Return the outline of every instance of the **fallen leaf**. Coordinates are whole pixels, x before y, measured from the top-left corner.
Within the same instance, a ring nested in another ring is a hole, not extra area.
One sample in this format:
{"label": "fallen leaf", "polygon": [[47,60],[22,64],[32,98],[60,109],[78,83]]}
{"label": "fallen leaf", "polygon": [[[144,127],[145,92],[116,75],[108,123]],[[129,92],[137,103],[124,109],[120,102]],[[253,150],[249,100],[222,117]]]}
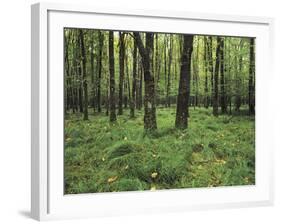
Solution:
{"label": "fallen leaf", "polygon": [[153,172],[151,175],[152,178],[156,178],[158,174],[157,172]]}
{"label": "fallen leaf", "polygon": [[118,176],[116,176],[108,178],[107,182],[110,183],[111,183],[117,180]]}

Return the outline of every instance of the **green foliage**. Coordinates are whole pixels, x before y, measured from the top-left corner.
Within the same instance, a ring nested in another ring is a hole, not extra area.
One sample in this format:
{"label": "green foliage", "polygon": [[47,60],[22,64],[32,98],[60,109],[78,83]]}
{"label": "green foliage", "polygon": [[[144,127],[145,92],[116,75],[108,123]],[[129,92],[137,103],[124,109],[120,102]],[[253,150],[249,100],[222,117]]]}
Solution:
{"label": "green foliage", "polygon": [[67,115],[65,123],[65,193],[109,192],[160,189],[241,185],[250,185],[255,184],[255,178],[254,121],[252,117],[246,116],[235,116],[226,123],[225,119],[231,117],[225,116],[217,117],[207,116],[212,113],[211,109],[198,108],[190,109],[189,130],[178,130],[173,128],[175,108],[157,108],[158,131],[150,135],[143,133],[143,111],[136,111],[135,119],[129,119],[129,111],[124,109],[124,115],[118,117],[117,123],[109,124],[108,118],[102,114],[93,114],[89,110],[89,121],[83,121],[79,116],[71,114]]}

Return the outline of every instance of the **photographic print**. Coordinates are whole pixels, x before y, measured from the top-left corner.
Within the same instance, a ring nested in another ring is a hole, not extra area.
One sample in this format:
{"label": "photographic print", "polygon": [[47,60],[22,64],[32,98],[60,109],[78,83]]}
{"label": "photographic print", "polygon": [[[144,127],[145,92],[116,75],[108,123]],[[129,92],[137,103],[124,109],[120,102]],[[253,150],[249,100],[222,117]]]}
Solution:
{"label": "photographic print", "polygon": [[108,30],[64,28],[64,194],[134,191],[193,188],[203,188],[251,185],[255,185],[255,38],[247,37],[217,36]]}

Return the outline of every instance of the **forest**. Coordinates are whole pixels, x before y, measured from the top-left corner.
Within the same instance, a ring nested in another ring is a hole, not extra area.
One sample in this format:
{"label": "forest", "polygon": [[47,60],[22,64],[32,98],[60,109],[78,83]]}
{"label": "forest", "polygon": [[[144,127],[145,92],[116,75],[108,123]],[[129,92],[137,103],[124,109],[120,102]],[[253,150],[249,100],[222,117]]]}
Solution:
{"label": "forest", "polygon": [[64,28],[64,111],[65,115],[64,184],[66,194],[126,191],[172,189],[202,187],[249,185],[255,184],[255,39],[248,37],[215,36],[184,34],[180,34]]}

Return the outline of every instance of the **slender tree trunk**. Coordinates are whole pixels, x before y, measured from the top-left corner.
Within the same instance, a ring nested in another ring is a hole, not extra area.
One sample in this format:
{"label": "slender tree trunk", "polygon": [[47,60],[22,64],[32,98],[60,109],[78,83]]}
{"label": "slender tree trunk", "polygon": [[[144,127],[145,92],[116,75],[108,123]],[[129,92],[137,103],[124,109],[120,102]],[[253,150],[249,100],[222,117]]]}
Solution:
{"label": "slender tree trunk", "polygon": [[109,100],[109,106],[110,118],[110,122],[112,122],[116,121],[115,102],[115,78],[114,59],[114,38],[113,31],[109,31],[109,66],[110,80],[109,85],[110,83],[109,89],[110,87]]}
{"label": "slender tree trunk", "polygon": [[211,91],[211,105],[213,105],[213,101],[212,103],[214,96],[214,76],[213,55],[213,44],[212,37],[207,37],[208,53],[208,57],[209,69],[210,75]]}
{"label": "slender tree trunk", "polygon": [[141,66],[139,66],[139,84],[138,99],[138,109],[141,110],[143,105],[143,94],[142,96],[143,90],[143,75],[144,77],[143,71],[143,67]]}
{"label": "slender tree trunk", "polygon": [[81,52],[79,50],[81,46],[80,45],[79,33],[75,33],[77,34],[77,43],[76,50],[77,52],[76,57],[77,55],[76,60],[79,62],[77,67],[78,73],[79,86],[78,87],[78,94],[79,108],[79,112],[82,113],[83,113],[83,89],[82,85],[83,81],[82,72],[81,55]]}
{"label": "slender tree trunk", "polygon": [[[170,34],[169,46],[168,51],[169,52],[168,55],[168,67],[167,78],[167,82],[166,99],[166,103],[169,108],[171,103],[170,100],[170,96],[171,80],[171,67],[172,59],[173,43],[172,34]],[[168,41],[167,44],[168,46]]]}
{"label": "slender tree trunk", "polygon": [[160,73],[160,69],[161,65],[160,62],[161,58],[160,60],[159,45],[158,34],[155,34],[155,39],[156,37],[155,43],[156,41],[155,59],[155,66],[156,82],[156,103],[157,105],[160,99],[159,87]]}
{"label": "slender tree trunk", "polygon": [[[238,61],[238,57],[236,54],[235,59],[235,80],[236,86],[235,107],[235,111],[239,112],[241,105],[242,101],[241,100],[241,95],[240,87],[242,83],[241,82],[242,73],[243,63],[243,57],[240,53],[239,58],[239,62],[236,61]],[[243,46],[243,42],[241,40],[239,47],[238,46],[239,53],[242,50]]]}
{"label": "slender tree trunk", "polygon": [[220,57],[221,41],[221,37],[218,36],[217,39],[216,55],[216,59],[214,75],[214,86],[213,103],[213,114],[214,116],[218,116],[219,97],[218,90],[219,73],[220,59]]}
{"label": "slender tree trunk", "polygon": [[64,87],[65,93],[64,92],[65,98],[64,100],[65,104],[65,109],[64,111],[66,115],[67,111],[71,108],[71,102],[70,87],[71,89],[70,82],[70,71],[69,73],[70,67],[69,63],[68,48],[69,42],[67,37],[65,32],[64,35],[64,64],[65,64],[64,68],[65,88]]}
{"label": "slender tree trunk", "polygon": [[156,115],[155,96],[155,91],[154,78],[152,73],[151,75],[151,51],[153,47],[153,34],[151,33],[146,33],[146,42],[145,47],[138,32],[134,32],[134,34],[139,51],[142,58],[142,61],[144,72],[145,91],[144,104],[145,109],[144,114],[144,129],[147,131],[152,131],[156,129],[157,129]]}
{"label": "slender tree trunk", "polygon": [[207,37],[204,37],[204,65],[205,81],[204,89],[205,95],[205,102],[204,104],[205,108],[208,108],[209,104],[208,87],[208,59],[207,61],[208,54],[207,49],[208,51],[207,44]]}
{"label": "slender tree trunk", "polygon": [[[167,36],[165,33],[164,40],[164,78],[165,82],[166,94],[167,96],[167,88],[168,84],[167,75],[167,53],[168,45]],[[165,100],[165,107],[169,106],[167,104],[167,97]]]}
{"label": "slender tree trunk", "polygon": [[131,118],[135,117],[135,113],[136,97],[136,84],[137,70],[136,65],[137,67],[137,47],[135,39],[134,41],[133,58],[133,73],[132,90],[131,105],[130,112],[130,116]]}
{"label": "slender tree trunk", "polygon": [[126,78],[125,82],[126,84],[126,88],[127,92],[126,97],[126,104],[129,104],[129,107],[131,107],[131,93],[130,82],[129,67],[128,56],[125,52],[126,57],[125,55],[125,61],[126,67],[125,65],[126,70],[125,74]]}
{"label": "slender tree trunk", "polygon": [[97,59],[97,68],[98,72],[97,83],[97,106],[98,112],[101,112],[101,83],[102,75],[101,77],[102,71],[102,59],[103,41],[103,35],[100,30],[99,32],[98,30],[99,47]]}
{"label": "slender tree trunk", "polygon": [[124,64],[125,50],[124,37],[124,33],[120,32],[119,33],[119,93],[118,110],[118,115],[122,115],[123,113],[123,92],[124,74]]}
{"label": "slender tree trunk", "polygon": [[249,76],[248,91],[248,95],[249,115],[251,115],[255,114],[255,89],[254,85],[255,71],[255,48],[255,42],[254,38],[251,38],[250,41],[250,53],[249,58],[250,56]]}
{"label": "slender tree trunk", "polygon": [[181,60],[181,64],[180,77],[178,94],[177,101],[176,118],[175,122],[175,126],[176,128],[185,129],[188,127],[188,109],[189,105],[190,87],[191,65],[191,58],[193,47],[193,35],[184,35],[183,48]]}
{"label": "slender tree trunk", "polygon": [[88,120],[88,93],[87,84],[86,61],[86,56],[84,42],[84,35],[82,29],[79,29],[80,46],[81,50],[81,56],[82,64],[83,76],[82,81],[83,85],[84,105],[84,120]]}
{"label": "slender tree trunk", "polygon": [[91,72],[91,85],[92,89],[91,91],[92,95],[91,100],[91,106],[92,106],[95,112],[96,106],[96,84],[95,86],[96,81],[94,67],[94,31],[91,31],[91,39],[90,56]]}
{"label": "slender tree trunk", "polygon": [[220,99],[221,106],[221,110],[222,114],[228,113],[227,112],[227,104],[226,99],[225,82],[225,67],[224,54],[225,56],[224,49],[224,38],[221,38],[220,53],[220,78],[221,96],[221,101]]}

